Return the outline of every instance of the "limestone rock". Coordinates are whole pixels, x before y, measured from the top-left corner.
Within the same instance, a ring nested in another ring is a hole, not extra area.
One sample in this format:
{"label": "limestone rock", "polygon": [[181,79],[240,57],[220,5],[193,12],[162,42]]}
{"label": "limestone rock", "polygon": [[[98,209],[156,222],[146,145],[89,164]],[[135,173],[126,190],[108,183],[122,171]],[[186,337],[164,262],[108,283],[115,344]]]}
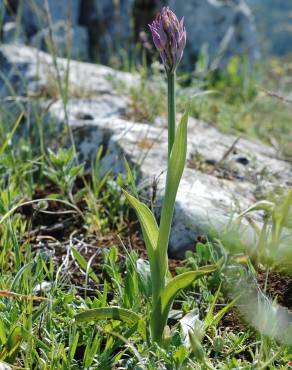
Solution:
{"label": "limestone rock", "polygon": [[[178,192],[170,244],[170,255],[177,257],[183,257],[185,250],[194,248],[196,238],[201,235],[221,236],[230,219],[279,184],[284,187],[291,186],[292,172],[291,163],[278,159],[275,149],[254,140],[249,140],[231,135],[225,135],[209,124],[190,118],[188,141],[188,160]],[[140,186],[149,192],[154,179],[158,180],[156,210],[158,215],[163,194],[167,158],[167,131],[164,123],[156,125],[129,121],[125,118],[129,108],[129,98],[115,89],[114,81],[118,80],[125,85],[138,84],[138,77],[127,73],[117,72],[107,67],[72,61],[70,65],[69,85],[73,92],[68,104],[68,121],[73,133],[81,160],[89,164],[94,157],[99,145],[103,145],[107,150],[107,155],[103,159],[105,168],[117,173],[124,171],[123,159],[125,155],[132,164],[138,166]],[[32,48],[12,45],[0,46],[1,70],[10,81],[15,90],[25,96],[36,96],[49,86],[53,71],[51,56]],[[65,125],[64,109],[58,96],[47,96],[47,102],[42,99],[39,103],[40,107],[49,107],[48,120],[55,125],[57,132],[62,132]],[[253,234],[247,225],[242,231],[242,240],[252,247]],[[66,60],[59,58],[58,63],[62,77],[66,69]],[[0,94],[3,98],[7,92],[0,83]]]}
{"label": "limestone rock", "polygon": [[2,31],[2,37],[3,43],[24,43],[25,41],[23,34],[20,29],[16,22],[11,21],[3,24]]}
{"label": "limestone rock", "polygon": [[[57,72],[53,62],[52,56],[35,48],[29,47],[22,45],[2,45],[0,48],[0,54],[1,70],[10,82],[13,89],[18,96],[24,94],[32,97],[40,95],[50,98],[56,98],[58,94],[57,87]],[[71,60],[69,64],[70,71],[68,85],[71,98],[72,97],[86,98],[99,96],[103,94],[113,94],[113,83],[120,81],[126,84],[133,84],[135,80],[134,76],[128,73],[119,72],[105,66],[79,62]],[[58,72],[63,85],[65,80],[65,74],[68,67],[68,59],[58,58],[57,63]],[[0,93],[2,96],[9,93],[3,80],[0,80]],[[21,76],[25,77],[22,80]]]}
{"label": "limestone rock", "polygon": [[[22,22],[23,28],[25,32],[29,38],[36,34],[40,30],[48,27],[48,15],[45,9],[45,0],[35,0],[33,1],[23,1],[19,3],[19,10],[22,17]],[[49,15],[53,24],[58,23],[65,23],[69,24],[69,27],[74,27],[78,25],[79,9],[80,5],[78,0],[67,0],[66,2],[62,1],[54,0],[48,0],[49,10]]]}
{"label": "limestone rock", "polygon": [[12,369],[9,365],[2,362],[0,362],[0,370],[12,370]]}
{"label": "limestone rock", "polygon": [[118,59],[127,54],[129,57],[133,42],[132,16],[134,0],[122,0],[118,1],[112,0],[101,0],[97,1],[91,0],[81,1],[80,16],[79,20],[82,25],[88,29],[90,44],[90,51],[91,57],[98,60],[102,63],[115,63],[114,59]]}
{"label": "limestone rock", "polygon": [[[80,5],[79,0],[69,0],[65,2],[56,0],[49,0],[49,16],[51,20],[53,38],[56,52],[60,56],[70,55],[74,59],[88,60],[88,53],[89,45],[87,29],[79,26],[79,19]],[[14,17],[16,17],[16,11],[20,16],[21,34],[23,39],[27,41],[31,45],[44,50],[48,49],[49,38],[48,15],[45,9],[45,0],[36,0],[32,1],[28,0],[19,2],[17,12],[16,10]],[[9,38],[3,34],[3,42],[9,42]]]}
{"label": "limestone rock", "polygon": [[[258,58],[258,49],[256,41],[256,31],[253,17],[244,0],[189,0],[185,1],[167,0],[70,0],[66,1],[48,0],[53,28],[52,32],[58,55],[62,56],[66,55],[68,47],[68,38],[71,39],[70,46],[72,58],[86,60],[90,58],[106,64],[114,65],[131,59],[135,53],[135,42],[141,41],[149,59],[155,55],[148,26],[155,14],[162,6],[169,5],[180,17],[184,16],[188,34],[188,40],[183,65],[189,69],[193,69],[196,60],[205,45],[211,68],[224,67],[232,55],[245,54],[252,60]],[[21,22],[23,29],[23,37],[29,44],[47,50],[48,22],[43,0],[25,1],[20,1],[18,11],[21,15]],[[16,22],[16,16],[11,18],[11,13],[6,21]],[[15,8],[17,1],[8,0]],[[139,36],[142,31],[143,37]],[[6,37],[9,43],[10,38]]]}
{"label": "limestone rock", "polygon": [[257,59],[259,55],[256,38],[256,31],[254,19],[250,10],[247,6],[244,0],[193,0],[183,1],[169,0],[169,5],[180,18],[184,16],[187,32],[187,45],[182,63],[188,68],[194,68],[193,64],[205,44],[209,63],[213,68],[225,66],[231,56],[239,54],[247,54],[251,60]]}

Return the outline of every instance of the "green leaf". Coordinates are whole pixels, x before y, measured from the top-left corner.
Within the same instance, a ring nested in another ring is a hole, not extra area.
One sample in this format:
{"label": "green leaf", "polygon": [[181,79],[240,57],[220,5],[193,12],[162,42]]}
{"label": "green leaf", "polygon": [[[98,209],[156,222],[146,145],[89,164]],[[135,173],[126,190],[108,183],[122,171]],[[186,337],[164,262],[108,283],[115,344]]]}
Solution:
{"label": "green leaf", "polygon": [[[278,212],[274,212],[279,214],[278,216],[280,225],[283,227],[292,228],[292,188],[285,197],[282,202],[276,209],[275,211],[278,210]],[[277,220],[277,216],[275,217],[276,216],[272,217],[275,219],[274,222]]]}
{"label": "green leaf", "polygon": [[107,319],[116,320],[131,324],[136,324],[140,320],[140,316],[132,311],[118,307],[104,307],[102,308],[92,309],[78,314],[75,316],[75,320],[77,323],[90,321],[97,320],[103,320]]}
{"label": "green leaf", "polygon": [[73,341],[70,345],[70,350],[69,357],[71,361],[73,360],[77,349],[79,338],[80,333],[78,332],[76,332]]}
{"label": "green leaf", "polygon": [[264,211],[268,213],[270,213],[273,211],[275,204],[271,202],[263,200],[256,203],[250,207],[248,208],[239,215],[238,218],[242,218],[243,217],[249,213],[256,211]]}
{"label": "green leaf", "polygon": [[11,285],[10,289],[11,291],[15,291],[17,288],[19,282],[22,276],[33,267],[34,263],[33,262],[29,262],[29,263],[20,268],[16,274]]}
{"label": "green leaf", "polygon": [[124,158],[124,164],[126,172],[126,177],[127,183],[131,189],[131,193],[132,191],[137,199],[138,197],[138,191],[136,186],[135,179],[134,175],[126,158]]}
{"label": "green leaf", "polygon": [[154,262],[154,253],[157,245],[158,235],[159,232],[157,223],[153,214],[149,208],[144,204],[128,193],[123,190],[124,193],[128,201],[135,210],[139,220],[142,229],[143,235],[147,250],[150,263]]}
{"label": "green leaf", "polygon": [[4,359],[8,362],[14,361],[17,355],[20,346],[23,339],[22,330],[20,326],[16,326],[11,329],[9,336],[7,340],[6,346],[8,354],[8,357]]}
{"label": "green leaf", "polygon": [[0,340],[2,345],[5,344],[5,343],[7,340],[6,332],[4,324],[1,318],[0,319]]}
{"label": "green leaf", "polygon": [[165,194],[161,215],[161,219],[159,235],[157,247],[160,257],[160,261],[164,261],[167,252],[170,232],[176,196],[179,185],[185,165],[187,152],[187,133],[188,113],[186,112],[183,116],[178,126],[168,165]]}
{"label": "green leaf", "polygon": [[143,292],[146,297],[150,297],[152,292],[152,283],[150,267],[148,261],[146,261],[141,258],[136,261],[136,270],[139,278],[139,282],[140,288]]}
{"label": "green leaf", "polygon": [[204,324],[207,329],[211,324],[213,320],[213,316],[216,302],[217,302],[221,288],[221,284],[220,284],[212,301],[211,305],[208,309],[208,312],[204,320]]}
{"label": "green leaf", "polygon": [[72,247],[71,251],[74,258],[82,269],[85,271],[96,284],[99,284],[99,280],[98,278],[91,267],[90,267],[88,263],[85,259],[79,252],[78,250]]}
{"label": "green leaf", "polygon": [[175,297],[179,292],[181,290],[187,287],[191,284],[197,279],[203,276],[211,273],[218,270],[218,265],[209,265],[211,266],[206,266],[198,270],[184,273],[177,276],[172,279],[167,285],[162,292],[161,295],[152,311],[151,327],[152,331],[157,339],[161,338],[161,336],[166,325],[170,309],[172,304]]}
{"label": "green leaf", "polygon": [[211,266],[206,266],[197,270],[184,273],[177,276],[170,280],[162,293],[161,300],[161,304],[162,312],[167,311],[167,315],[171,305],[175,297],[179,291],[187,287],[191,284],[197,279],[203,276],[214,272],[218,269],[217,265],[209,265]]}
{"label": "green leaf", "polygon": [[9,144],[10,141],[14,135],[16,131],[24,116],[24,112],[22,112],[17,119],[14,126],[6,138],[4,142],[0,148],[0,154],[1,156]]}

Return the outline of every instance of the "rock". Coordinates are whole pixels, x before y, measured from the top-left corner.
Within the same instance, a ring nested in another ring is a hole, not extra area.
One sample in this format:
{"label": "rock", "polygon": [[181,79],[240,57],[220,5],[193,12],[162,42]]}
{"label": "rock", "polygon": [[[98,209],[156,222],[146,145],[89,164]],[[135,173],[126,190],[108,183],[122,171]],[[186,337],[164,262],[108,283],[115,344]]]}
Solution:
{"label": "rock", "polygon": [[[148,26],[155,16],[156,12],[164,5],[169,5],[180,17],[184,16],[188,33],[188,40],[183,65],[188,69],[193,69],[199,54],[204,46],[207,46],[207,57],[212,68],[224,67],[232,55],[247,54],[251,61],[259,57],[256,39],[256,32],[253,17],[244,0],[190,0],[186,1],[164,0],[71,0],[64,2],[56,0],[49,0],[49,5],[53,28],[52,31],[58,55],[63,56],[68,54],[68,37],[70,41],[71,58],[86,60],[90,58],[105,64],[117,65],[129,62],[137,52],[135,45],[137,41],[141,41],[149,61],[155,54]],[[22,36],[29,44],[47,50],[48,22],[43,0],[19,2],[22,26],[24,31]],[[16,4],[14,0],[13,8],[16,15]],[[16,16],[9,21],[16,22]]]}
{"label": "rock", "polygon": [[129,57],[134,45],[133,30],[131,24],[134,0],[122,0],[118,1],[112,0],[99,0],[98,2],[93,0],[88,0],[84,2],[81,2],[80,24],[88,28],[90,44],[90,52],[93,59],[105,64],[118,62],[121,58],[125,60],[126,54]]}
{"label": "rock", "polygon": [[[48,15],[46,11],[45,4],[45,0],[35,0],[32,2],[28,1],[20,2],[19,6],[22,17],[22,22],[23,28],[29,39],[30,38],[43,28],[47,28],[48,24]],[[64,23],[74,28],[78,24],[79,12],[79,6],[80,8],[79,0],[68,0],[64,2],[56,0],[48,0],[49,10],[49,16],[51,20],[52,24],[59,23]]]}
{"label": "rock", "polygon": [[[185,250],[194,248],[196,238],[202,235],[222,237],[226,226],[234,216],[278,185],[291,186],[291,163],[277,159],[277,153],[274,149],[255,140],[249,140],[230,135],[225,135],[209,124],[190,118],[188,142],[188,163],[179,188],[170,243],[170,254],[175,257],[183,257]],[[124,171],[123,156],[139,169],[139,178],[141,186],[149,192],[154,178],[158,180],[156,210],[158,215],[163,194],[167,158],[167,133],[164,123],[156,125],[129,121],[125,118],[130,106],[129,98],[125,96],[126,88],[121,95],[115,87],[117,81],[126,86],[139,84],[138,77],[127,73],[117,72],[107,67],[72,61],[70,65],[69,85],[73,92],[68,103],[68,121],[73,133],[81,161],[86,161],[88,165],[95,156],[99,145],[103,145],[107,150],[107,155],[103,157],[104,169],[112,169],[115,174]],[[21,94],[40,94],[44,88],[48,88],[54,69],[49,55],[32,48],[10,45],[0,46],[0,59],[2,71]],[[47,96],[48,102],[40,101],[40,107],[49,107],[48,121],[55,122],[56,132],[63,132],[65,117],[61,102],[57,96]],[[241,231],[241,240],[251,247],[254,236],[247,224]],[[66,60],[59,58],[58,63],[62,77],[66,69]],[[19,77],[18,70],[20,69],[22,78]]]}
{"label": "rock", "polygon": [[11,368],[9,365],[2,362],[0,362],[0,370],[12,370],[12,366]]}
{"label": "rock", "polygon": [[249,59],[253,61],[259,58],[259,53],[256,38],[256,30],[253,16],[246,4],[244,0],[193,0],[183,1],[169,0],[169,5],[180,18],[184,16],[187,33],[187,46],[185,51],[185,55],[182,62],[185,67],[192,69],[203,46],[206,46],[208,62],[213,68],[220,67],[224,67],[230,58],[235,55],[248,55]]}
{"label": "rock", "polygon": [[[53,24],[53,38],[56,51],[57,49],[58,56],[65,57],[69,54],[72,59],[79,60],[84,60],[84,61],[89,59],[88,48],[88,36],[87,31],[85,28],[78,26],[72,27],[68,29],[67,25],[63,22],[59,22]],[[47,50],[47,43],[49,39],[49,29],[45,28],[37,32],[30,40],[30,45],[38,48],[42,50]]]}
{"label": "rock", "polygon": [[26,41],[25,40],[21,31],[19,27],[16,22],[5,22],[2,29],[2,37],[3,43],[23,43]]}
{"label": "rock", "polygon": [[[49,98],[55,98],[58,93],[56,90],[57,78],[56,76],[57,72],[52,60],[52,56],[37,49],[21,45],[0,45],[0,55],[1,69],[5,74],[15,92],[19,96],[24,94],[31,96],[46,96]],[[113,85],[119,81],[125,84],[133,84],[137,79],[132,75],[128,73],[119,72],[105,66],[86,63],[81,63],[74,60],[70,61],[69,90],[71,97],[98,97],[104,94],[113,94]],[[68,65],[68,59],[58,58],[57,63],[58,72],[63,85]],[[9,94],[6,89],[3,80],[0,80],[0,94],[3,96]],[[19,72],[25,77],[25,81],[20,77]]]}
{"label": "rock", "polygon": [[[70,0],[65,2],[61,2],[56,0],[48,0],[49,10],[52,28],[52,34],[57,54],[60,56],[70,55],[74,59],[88,60],[88,52],[89,46],[87,29],[79,25],[79,15],[80,7],[79,0]],[[37,47],[43,50],[47,50],[50,42],[49,36],[48,17],[45,7],[45,0],[34,0],[33,2],[27,1],[23,2],[19,2],[18,9],[18,13],[21,15],[22,37],[27,40],[30,45]],[[8,42],[7,38],[3,40]]]}
{"label": "rock", "polygon": [[[60,114],[64,114],[64,110],[58,108],[62,106],[58,100],[60,96],[59,88],[57,80],[57,72],[52,63],[52,57],[48,54],[33,48],[19,45],[1,45],[0,58],[1,71],[7,79],[0,78],[0,96],[6,98],[0,107],[0,117],[9,122],[15,122],[15,117],[19,114],[21,110],[28,110],[27,105],[31,105],[35,108],[36,101],[35,97],[57,100],[55,105]],[[120,81],[125,84],[130,85],[137,81],[131,74],[118,72],[108,67],[100,65],[84,64],[73,61],[70,61],[70,74],[68,84],[69,94],[71,98],[69,105],[75,111],[78,106],[84,117],[92,115],[92,109],[95,116],[97,111],[102,117],[106,117],[107,112],[110,114],[116,110],[119,115],[124,115],[128,105],[128,99],[119,97],[113,93],[113,85]],[[58,58],[57,62],[58,70],[63,89],[64,87],[65,75],[68,67],[68,63],[66,59]],[[82,97],[88,103],[82,107]],[[49,139],[49,131],[45,136]],[[116,109],[113,104],[117,104]]]}

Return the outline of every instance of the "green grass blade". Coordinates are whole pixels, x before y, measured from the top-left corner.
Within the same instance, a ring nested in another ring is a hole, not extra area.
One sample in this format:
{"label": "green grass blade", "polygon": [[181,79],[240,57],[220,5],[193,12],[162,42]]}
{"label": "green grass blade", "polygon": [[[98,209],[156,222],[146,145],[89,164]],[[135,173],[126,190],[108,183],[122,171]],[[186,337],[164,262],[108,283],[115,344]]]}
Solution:
{"label": "green grass blade", "polygon": [[208,310],[207,314],[204,320],[204,325],[207,327],[209,327],[211,324],[213,320],[213,316],[216,302],[217,302],[220,293],[221,287],[221,283],[219,287],[220,288],[218,288],[212,301],[211,305]]}
{"label": "green grass blade", "polygon": [[71,361],[73,360],[78,346],[79,338],[80,333],[78,332],[76,332],[74,338],[73,337],[73,342],[71,343],[70,348],[69,357]]}
{"label": "green grass blade", "polygon": [[218,312],[214,315],[215,305],[218,299],[221,288],[221,285],[220,285],[214,297],[210,307],[206,316],[204,320],[204,330],[206,331],[209,327],[213,325],[216,326],[223,317],[237,301],[239,298],[239,296],[234,299],[226,305]]}
{"label": "green grass blade", "polygon": [[78,323],[82,322],[86,322],[96,320],[103,320],[107,319],[114,320],[118,320],[130,324],[136,324],[140,320],[140,316],[132,311],[118,307],[103,307],[105,308],[100,308],[88,310],[80,313],[75,316],[75,321]]}
{"label": "green grass blade", "polygon": [[248,208],[239,215],[238,218],[241,218],[245,216],[249,213],[251,213],[255,211],[264,211],[270,213],[272,212],[275,206],[275,204],[269,201],[263,200],[254,204],[250,207]]}
{"label": "green grass blade", "polygon": [[127,182],[130,188],[132,193],[134,193],[134,195],[137,199],[138,197],[138,190],[136,186],[135,177],[125,156],[124,160],[124,164],[126,172],[126,176]]}
{"label": "green grass blade", "polygon": [[24,115],[24,113],[22,112],[17,119],[14,126],[6,138],[4,142],[0,148],[0,155],[2,155],[5,150],[9,144],[9,143],[18,127],[21,122]]}
{"label": "green grass blade", "polygon": [[89,264],[85,259],[79,252],[78,250],[72,247],[71,251],[74,258],[78,264],[88,275],[96,284],[99,284],[99,280],[97,276],[94,272],[92,268],[89,266],[87,265]]}
{"label": "green grass blade", "polygon": [[75,210],[82,218],[83,220],[85,219],[83,214],[78,207],[77,207],[73,204],[67,201],[55,198],[43,198],[39,199],[35,199],[30,201],[24,202],[22,202],[18,204],[12,208],[7,212],[4,215],[0,220],[0,225],[3,224],[6,219],[7,219],[16,211],[21,207],[26,206],[37,203],[42,202],[57,202],[66,205],[71,208]]}
{"label": "green grass blade", "polygon": [[240,296],[238,296],[235,298],[221,309],[218,313],[215,314],[209,322],[208,325],[204,325],[205,329],[205,330],[209,327],[215,325],[213,326],[217,326],[220,321],[224,316],[235,304],[238,300]]}
{"label": "green grass blade", "polygon": [[33,262],[29,262],[29,263],[20,268],[16,274],[11,285],[10,289],[11,291],[15,291],[20,280],[24,273],[28,271],[32,268],[34,264]]}
{"label": "green grass blade", "polygon": [[1,345],[4,345],[6,343],[7,339],[6,333],[5,326],[1,318],[0,319],[0,339]]}

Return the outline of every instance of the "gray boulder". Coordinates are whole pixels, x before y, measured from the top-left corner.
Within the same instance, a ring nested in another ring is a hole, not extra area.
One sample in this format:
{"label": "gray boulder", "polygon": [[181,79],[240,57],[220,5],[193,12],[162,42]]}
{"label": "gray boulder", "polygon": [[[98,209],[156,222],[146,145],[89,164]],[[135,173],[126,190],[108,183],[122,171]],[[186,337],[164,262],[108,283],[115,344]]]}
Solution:
{"label": "gray boulder", "polygon": [[[48,15],[45,7],[46,1],[44,0],[29,0],[25,1],[20,1],[18,10],[22,17],[22,23],[24,31],[29,38],[36,34],[40,30],[48,26]],[[62,1],[54,0],[48,0],[49,10],[49,15],[53,24],[60,22],[67,23],[69,26],[74,28],[78,24],[79,10],[79,0],[67,0],[66,2]]]}
{"label": "gray boulder", "polygon": [[10,22],[6,22],[3,24],[2,31],[2,37],[3,43],[23,43],[25,42],[25,38],[21,29],[17,23],[18,22],[11,21]]}
{"label": "gray boulder", "polygon": [[[209,124],[190,118],[189,123],[188,150],[188,160],[178,192],[170,244],[170,254],[175,257],[183,257],[185,250],[194,248],[196,239],[202,235],[223,237],[226,226],[233,217],[280,184],[284,187],[291,186],[292,171],[291,163],[278,159],[276,150],[255,140],[239,139],[232,135],[225,135]],[[68,122],[73,132],[80,159],[89,164],[96,154],[99,145],[103,145],[107,152],[103,159],[105,169],[110,169],[116,174],[124,171],[123,157],[126,156],[131,163],[138,167],[140,186],[150,198],[153,180],[157,179],[157,197],[154,208],[158,216],[163,195],[167,160],[167,135],[166,122],[160,118],[155,124],[134,122],[124,118],[130,110],[130,101],[125,93],[128,89],[123,89],[123,95],[115,89],[117,81],[124,86],[133,86],[139,84],[139,77],[126,73],[118,72],[103,66],[71,61],[69,80],[70,99],[68,103]],[[25,96],[40,96],[44,88],[48,88],[54,75],[51,56],[36,49],[11,45],[0,46],[1,72],[10,80],[16,91]],[[54,126],[57,133],[64,132],[65,124],[64,108],[58,96],[47,96],[47,102],[42,99],[38,103],[40,108],[49,110],[47,118]],[[251,247],[254,236],[249,226],[245,225],[241,231],[240,240]],[[58,64],[62,78],[66,70],[66,60],[59,58]],[[8,97],[9,91],[0,89],[0,95]],[[25,102],[28,106],[37,100],[34,98]],[[58,142],[55,135],[54,143]]]}
{"label": "gray boulder", "polygon": [[[188,69],[193,69],[200,52],[205,48],[209,60],[209,64],[212,68],[223,67],[233,55],[246,54],[251,61],[257,59],[259,55],[256,39],[256,31],[253,17],[244,0],[188,0],[184,1],[168,0],[70,0],[66,1],[48,0],[52,24],[53,39],[59,56],[68,55],[68,40],[72,58],[86,60],[90,58],[105,64],[119,64],[131,59],[135,54],[135,43],[140,39],[147,54],[149,60],[154,56],[154,52],[148,25],[154,18],[156,12],[164,5],[169,5],[176,13],[180,17],[184,16],[188,34],[188,38],[183,65]],[[23,29],[22,37],[29,44],[47,51],[48,32],[48,22],[43,0],[28,0],[19,2],[18,11],[21,15],[21,22]],[[6,31],[5,41],[11,42],[11,24]],[[6,21],[16,22],[10,14]]]}
{"label": "gray boulder", "polygon": [[[53,24],[52,34],[56,52],[58,56],[69,56],[76,60],[89,60],[88,45],[88,37],[87,30],[84,28],[76,25],[73,27],[68,28],[65,22],[61,21]],[[44,28],[31,37],[30,41],[30,45],[38,48],[42,50],[48,50],[49,28]]]}
{"label": "gray boulder", "polygon": [[[87,29],[79,25],[79,17],[80,7],[79,0],[69,0],[65,2],[54,0],[48,0],[49,8],[48,14],[45,7],[45,0],[28,0],[19,2],[17,11],[20,16],[22,32],[21,31],[22,39],[26,40],[31,45],[37,47],[43,50],[47,50],[50,48],[49,23],[50,25],[56,53],[60,56],[70,55],[72,58],[77,59],[87,60],[89,45]],[[9,42],[9,34],[2,36],[4,42]],[[48,20],[49,13],[50,23]]]}
{"label": "gray boulder", "polygon": [[182,63],[189,69],[194,67],[194,63],[205,45],[209,61],[209,65],[214,68],[220,67],[224,67],[231,57],[238,54],[244,54],[248,56],[250,60],[254,60],[258,58],[259,54],[256,37],[256,30],[253,15],[244,0],[191,0],[183,1],[169,0],[169,5],[180,18],[184,16],[187,32],[187,45]]}
{"label": "gray boulder", "polygon": [[81,1],[80,8],[80,16],[79,23],[88,29],[90,48],[90,53],[91,57],[98,60],[102,63],[115,63],[115,59],[125,58],[125,55],[130,55],[131,50],[133,47],[133,29],[132,25],[133,5],[135,0],[122,0],[118,1],[112,0],[101,0],[97,1],[91,0]]}

